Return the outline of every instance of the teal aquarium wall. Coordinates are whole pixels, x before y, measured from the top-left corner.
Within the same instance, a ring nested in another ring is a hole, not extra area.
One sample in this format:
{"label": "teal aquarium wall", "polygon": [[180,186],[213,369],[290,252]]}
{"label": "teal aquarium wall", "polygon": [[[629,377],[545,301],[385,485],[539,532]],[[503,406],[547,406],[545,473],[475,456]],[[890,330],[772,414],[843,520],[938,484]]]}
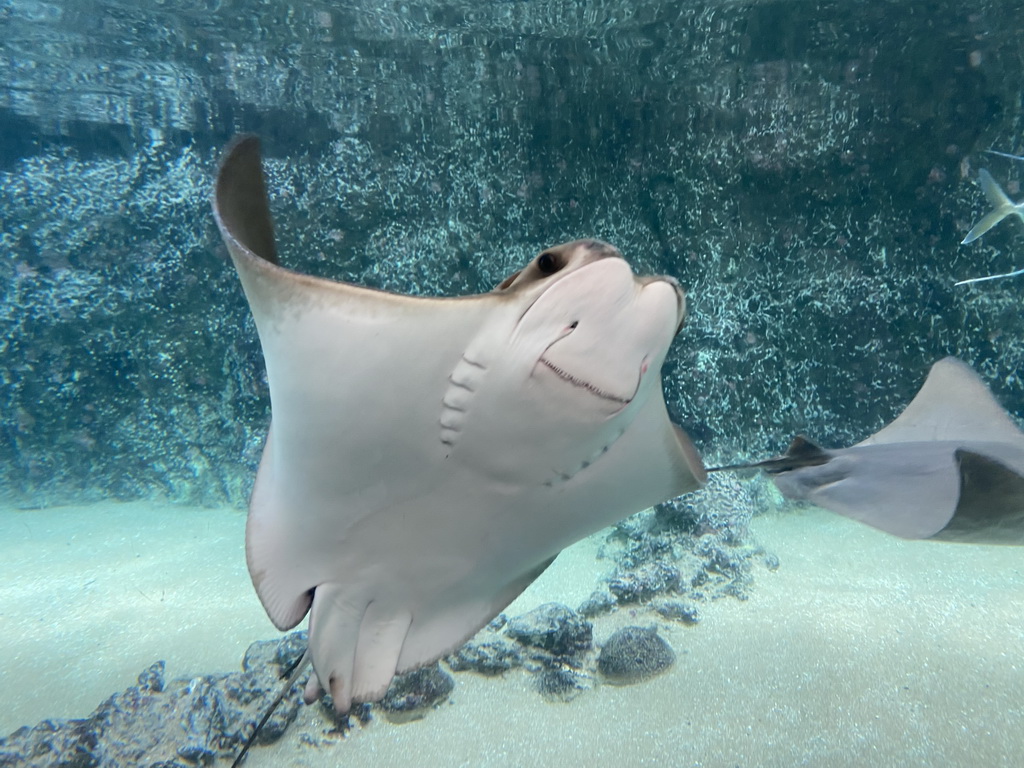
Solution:
{"label": "teal aquarium wall", "polygon": [[5,3],[0,6],[0,487],[4,502],[25,506],[158,496],[199,504],[244,504],[270,413],[260,353],[246,305],[211,221],[208,199],[216,158],[235,131],[262,134],[283,260],[298,270],[419,295],[487,291],[544,246],[590,235],[615,243],[640,272],[671,272],[688,288],[691,316],[664,369],[669,408],[712,462],[775,454],[800,431],[830,445],[847,444],[875,430],[911,399],[931,362],[953,353],[976,367],[1009,410],[1024,413],[1022,277],[956,287],[954,281],[1024,267],[1021,222],[1008,220],[968,247],[958,243],[989,207],[975,181],[982,166],[1017,199],[1024,163],[985,150],[1022,154],[1023,30],[1018,3],[897,2],[505,2],[472,0],[336,3],[237,2],[161,4],[91,0]]}

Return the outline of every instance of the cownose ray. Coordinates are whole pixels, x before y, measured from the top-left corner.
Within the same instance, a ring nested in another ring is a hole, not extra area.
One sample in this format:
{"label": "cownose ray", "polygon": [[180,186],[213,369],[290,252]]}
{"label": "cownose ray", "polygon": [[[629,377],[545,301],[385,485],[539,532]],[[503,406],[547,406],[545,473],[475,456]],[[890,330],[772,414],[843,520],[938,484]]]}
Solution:
{"label": "cownose ray", "polygon": [[751,464],[714,469],[757,467],[769,473],[783,495],[792,500],[803,500],[904,538],[992,544],[1024,544],[1024,435],[992,395],[978,375],[962,361],[950,356],[934,363],[920,391],[897,419],[865,440],[847,449],[825,450],[803,437],[797,437],[783,456]]}
{"label": "cownose ray", "polygon": [[229,147],[218,172],[213,203],[215,217],[254,316],[266,363],[272,420],[252,493],[246,531],[246,557],[253,584],[272,623],[285,631],[310,614],[307,657],[314,669],[304,694],[308,703],[328,691],[338,712],[383,696],[394,675],[432,662],[460,646],[518,596],[567,545],[634,512],[700,487],[706,478],[702,462],[689,437],[668,418],[659,370],[685,315],[685,295],[671,277],[636,277],[617,249],[597,240],[580,240],[548,249],[489,293],[459,298],[427,298],[399,295],[301,274],[279,266],[256,136],[242,136]]}

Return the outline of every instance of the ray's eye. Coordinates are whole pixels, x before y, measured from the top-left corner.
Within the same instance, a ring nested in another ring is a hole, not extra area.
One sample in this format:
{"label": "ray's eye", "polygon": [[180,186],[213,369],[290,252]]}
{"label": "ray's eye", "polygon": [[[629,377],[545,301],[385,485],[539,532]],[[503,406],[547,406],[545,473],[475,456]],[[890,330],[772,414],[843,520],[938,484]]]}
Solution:
{"label": "ray's eye", "polygon": [[543,274],[548,275],[553,274],[559,270],[561,265],[556,257],[551,252],[544,252],[537,257],[537,265],[539,269]]}

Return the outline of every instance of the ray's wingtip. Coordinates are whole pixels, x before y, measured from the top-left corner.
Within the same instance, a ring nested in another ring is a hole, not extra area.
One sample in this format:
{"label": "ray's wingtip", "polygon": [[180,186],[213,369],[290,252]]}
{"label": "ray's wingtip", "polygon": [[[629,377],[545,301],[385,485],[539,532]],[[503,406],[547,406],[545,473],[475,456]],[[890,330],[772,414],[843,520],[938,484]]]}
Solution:
{"label": "ray's wingtip", "polygon": [[236,264],[250,256],[277,265],[278,259],[261,156],[261,140],[256,134],[244,133],[233,137],[226,147],[217,171],[212,203],[215,220]]}
{"label": "ray's wingtip", "polygon": [[218,175],[218,181],[224,174],[225,170],[229,170],[230,166],[245,162],[251,163],[254,159],[259,164],[262,154],[262,143],[258,134],[252,133],[240,133],[234,135],[226,145],[220,159]]}

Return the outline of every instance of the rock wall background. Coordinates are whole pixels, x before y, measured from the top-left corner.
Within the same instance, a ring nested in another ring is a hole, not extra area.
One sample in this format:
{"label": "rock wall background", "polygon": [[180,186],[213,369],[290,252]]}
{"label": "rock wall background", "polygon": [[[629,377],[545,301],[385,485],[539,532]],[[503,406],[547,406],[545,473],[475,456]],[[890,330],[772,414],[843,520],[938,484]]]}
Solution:
{"label": "rock wall background", "polygon": [[413,2],[289,3],[247,0],[222,6],[191,0],[169,6],[94,0],[55,3],[0,0],[0,501],[24,506],[159,495],[201,504],[245,503],[269,414],[255,329],[209,214],[208,196],[217,156],[233,132],[250,129],[263,135],[282,257],[295,268],[402,292],[433,294],[486,291],[545,246],[581,236],[598,236],[619,246],[640,272],[674,273],[689,291],[691,316],[665,367],[669,407],[713,463],[777,453],[797,431],[838,446],[875,430],[910,400],[934,359],[954,353],[976,367],[1008,408],[1024,414],[1022,278],[954,288],[954,280],[1022,267],[1020,223],[1006,222],[969,247],[958,242],[989,206],[973,181],[983,166],[1017,199],[1024,163],[981,153],[989,148],[1021,154],[1024,32],[1017,3],[895,2],[509,2],[465,0]]}

